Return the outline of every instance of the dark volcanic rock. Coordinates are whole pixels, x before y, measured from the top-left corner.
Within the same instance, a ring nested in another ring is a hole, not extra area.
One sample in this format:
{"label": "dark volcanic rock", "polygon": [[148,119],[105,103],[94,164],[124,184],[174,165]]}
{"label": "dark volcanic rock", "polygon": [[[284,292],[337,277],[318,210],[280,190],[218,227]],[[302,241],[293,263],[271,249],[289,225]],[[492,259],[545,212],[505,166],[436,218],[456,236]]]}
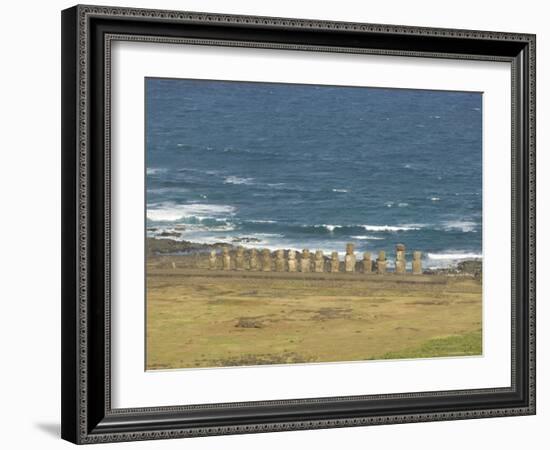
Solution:
{"label": "dark volcanic rock", "polygon": [[157,236],[162,237],[179,237],[183,234],[182,233],[174,231],[162,231],[162,232],[157,235]]}
{"label": "dark volcanic rock", "polygon": [[467,260],[459,262],[455,267],[444,268],[436,269],[428,269],[424,270],[423,274],[432,274],[455,275],[462,275],[473,276],[479,279],[482,275],[482,259],[474,259],[472,260]]}
{"label": "dark volcanic rock", "polygon": [[246,243],[257,242],[261,242],[261,240],[257,238],[249,237],[236,237],[232,239],[232,242],[239,243]]}
{"label": "dark volcanic rock", "polygon": [[200,252],[204,252],[213,249],[221,248],[228,245],[222,243],[210,244],[203,244],[186,241],[177,241],[170,239],[160,239],[149,237],[147,239],[147,253],[150,255],[163,255],[176,254]]}
{"label": "dark volcanic rock", "polygon": [[457,270],[461,273],[465,273],[469,274],[478,275],[482,273],[482,260],[468,260],[457,263]]}

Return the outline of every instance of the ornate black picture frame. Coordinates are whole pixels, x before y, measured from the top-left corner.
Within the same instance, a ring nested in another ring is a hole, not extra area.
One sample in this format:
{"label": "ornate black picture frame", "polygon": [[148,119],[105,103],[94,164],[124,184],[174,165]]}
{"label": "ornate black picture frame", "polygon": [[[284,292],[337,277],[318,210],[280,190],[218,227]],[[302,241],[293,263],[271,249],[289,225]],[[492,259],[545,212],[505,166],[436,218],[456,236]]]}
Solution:
{"label": "ornate black picture frame", "polygon": [[[62,437],[76,444],[276,431],[535,414],[535,35],[524,34],[337,22],[91,6],[76,6],[62,12]],[[511,386],[485,389],[268,401],[128,409],[111,408],[110,297],[110,45],[117,40],[247,47],[325,52],[337,52],[510,62],[512,69],[512,287],[512,361]]]}

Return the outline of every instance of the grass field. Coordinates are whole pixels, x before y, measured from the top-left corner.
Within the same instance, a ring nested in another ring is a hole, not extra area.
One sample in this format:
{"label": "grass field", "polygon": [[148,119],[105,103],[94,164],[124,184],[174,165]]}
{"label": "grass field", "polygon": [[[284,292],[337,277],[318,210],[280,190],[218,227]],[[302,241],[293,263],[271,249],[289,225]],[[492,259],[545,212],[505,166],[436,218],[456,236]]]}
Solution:
{"label": "grass field", "polygon": [[481,282],[473,278],[436,275],[415,276],[344,274],[297,274],[206,271],[202,269],[174,268],[164,257],[162,265],[154,260],[148,265],[147,286],[147,369],[162,369],[318,362],[475,355],[481,355]]}

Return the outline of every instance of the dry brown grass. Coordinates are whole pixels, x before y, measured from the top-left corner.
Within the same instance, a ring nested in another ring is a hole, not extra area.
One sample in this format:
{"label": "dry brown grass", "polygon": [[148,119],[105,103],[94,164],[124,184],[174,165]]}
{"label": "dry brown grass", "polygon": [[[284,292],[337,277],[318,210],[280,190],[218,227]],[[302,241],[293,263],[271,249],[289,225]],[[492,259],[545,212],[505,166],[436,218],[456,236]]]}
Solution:
{"label": "dry brown grass", "polygon": [[[163,258],[163,265],[156,264],[154,259],[148,267],[147,288],[147,369],[156,369],[367,360],[372,359],[434,356],[453,356],[479,354],[481,350],[481,283],[475,279],[443,276],[349,275],[317,274],[240,273],[172,268]],[[182,267],[175,256],[176,267]]]}

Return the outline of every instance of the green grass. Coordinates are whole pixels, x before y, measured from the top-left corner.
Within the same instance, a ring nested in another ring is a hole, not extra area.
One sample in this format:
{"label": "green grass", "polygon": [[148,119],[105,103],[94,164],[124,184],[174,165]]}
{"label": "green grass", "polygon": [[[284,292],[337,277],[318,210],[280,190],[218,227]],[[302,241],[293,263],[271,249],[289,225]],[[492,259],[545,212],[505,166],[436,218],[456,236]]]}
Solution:
{"label": "green grass", "polygon": [[430,339],[418,347],[408,349],[398,352],[388,352],[379,357],[374,359],[403,359],[426,358],[446,356],[446,357],[457,356],[470,356],[482,354],[482,339],[481,330],[461,335],[454,335],[446,337]]}

